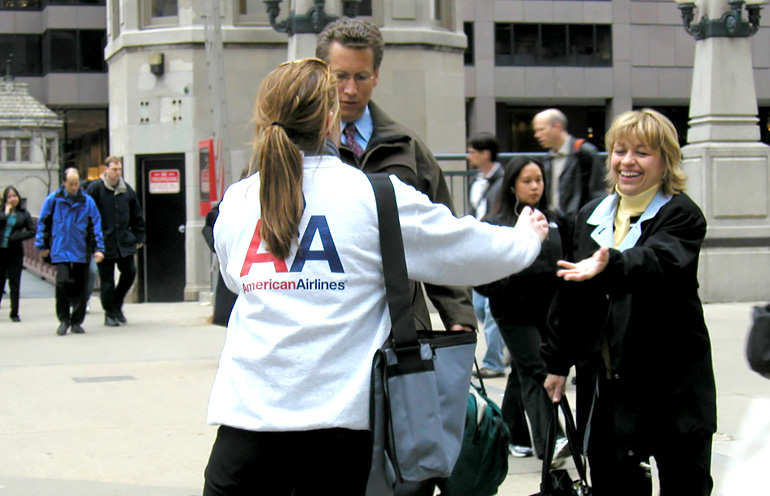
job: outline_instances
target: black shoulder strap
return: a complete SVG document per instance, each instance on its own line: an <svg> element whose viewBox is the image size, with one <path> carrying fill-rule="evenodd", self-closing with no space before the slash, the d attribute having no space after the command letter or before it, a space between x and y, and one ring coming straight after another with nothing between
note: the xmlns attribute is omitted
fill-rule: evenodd
<svg viewBox="0 0 770 496"><path fill-rule="evenodd" d="M395 194L392 183L388 175L383 173L366 174L374 189L378 215L380 235L380 243L386 291L389 311L392 323L392 333L395 344L395 349L400 361L413 359L420 360L419 347L411 302L409 297L410 293L401 231Z"/></svg>

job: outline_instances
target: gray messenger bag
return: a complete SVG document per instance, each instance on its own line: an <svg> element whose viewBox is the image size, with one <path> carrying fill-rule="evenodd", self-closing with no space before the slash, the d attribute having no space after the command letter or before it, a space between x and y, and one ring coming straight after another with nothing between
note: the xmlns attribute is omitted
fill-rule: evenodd
<svg viewBox="0 0 770 496"><path fill-rule="evenodd" d="M393 494L394 482L414 482L435 478L446 478L451 474L459 455L463 437L468 393L476 343L476 333L461 331L416 331L411 303L400 225L393 186L386 174L370 174L369 178L373 185L377 203L384 274L389 311L392 322L391 335L373 358L371 389L370 423L373 439L372 464L366 492L366 496L384 496Z"/></svg>

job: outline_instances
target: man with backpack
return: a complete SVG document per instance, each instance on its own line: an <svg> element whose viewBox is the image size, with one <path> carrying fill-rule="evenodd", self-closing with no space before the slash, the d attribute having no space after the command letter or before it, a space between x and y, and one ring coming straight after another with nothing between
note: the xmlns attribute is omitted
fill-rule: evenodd
<svg viewBox="0 0 770 496"><path fill-rule="evenodd" d="M606 168L602 159L598 154L596 147L582 139L577 139L567 132L567 117L558 109L547 109L537 114L533 120L535 136L541 145L549 151L544 161L546 176L546 195L548 195L550 205L558 208L570 219L574 219L581 207L593 199L605 196L607 187L605 182Z"/></svg>

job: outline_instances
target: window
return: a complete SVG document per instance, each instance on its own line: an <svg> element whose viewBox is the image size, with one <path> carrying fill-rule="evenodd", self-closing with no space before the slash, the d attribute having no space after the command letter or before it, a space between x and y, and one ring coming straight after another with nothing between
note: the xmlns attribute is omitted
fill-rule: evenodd
<svg viewBox="0 0 770 496"><path fill-rule="evenodd" d="M30 138L22 138L19 140L20 160L22 162L30 162Z"/></svg>
<svg viewBox="0 0 770 496"><path fill-rule="evenodd" d="M42 39L40 35L20 34L0 34L0 63L2 63L2 73L5 73L5 61L11 58L11 74L14 76L42 76Z"/></svg>
<svg viewBox="0 0 770 496"><path fill-rule="evenodd" d="M495 27L495 63L499 66L569 66L598 67L612 65L612 41L610 25L568 24L497 23Z"/></svg>
<svg viewBox="0 0 770 496"><path fill-rule="evenodd" d="M52 138L45 138L45 157L47 163L53 164L58 162L58 155L56 147L56 140Z"/></svg>
<svg viewBox="0 0 770 496"><path fill-rule="evenodd" d="M18 162L17 151L17 140L13 139L5 139L6 162Z"/></svg>
<svg viewBox="0 0 770 496"><path fill-rule="evenodd" d="M464 53L464 66L473 66L475 63L474 40L474 24L470 22L465 22L463 25L464 30L467 40L467 47Z"/></svg>
<svg viewBox="0 0 770 496"><path fill-rule="evenodd" d="M5 162L7 161L6 156L6 144L7 140L3 138L0 138L0 163Z"/></svg>
<svg viewBox="0 0 770 496"><path fill-rule="evenodd" d="M0 10L7 10L30 11L37 11L41 10L42 6L40 0L0 0Z"/></svg>
<svg viewBox="0 0 770 496"><path fill-rule="evenodd" d="M156 17L172 17L178 15L178 7L177 0L151 0L151 16L155 18Z"/></svg>
<svg viewBox="0 0 770 496"><path fill-rule="evenodd" d="M42 0L46 6L51 5L105 5L107 0Z"/></svg>
<svg viewBox="0 0 770 496"><path fill-rule="evenodd" d="M45 73L76 72L107 72L103 52L106 41L106 32L102 30L48 30L43 36Z"/></svg>

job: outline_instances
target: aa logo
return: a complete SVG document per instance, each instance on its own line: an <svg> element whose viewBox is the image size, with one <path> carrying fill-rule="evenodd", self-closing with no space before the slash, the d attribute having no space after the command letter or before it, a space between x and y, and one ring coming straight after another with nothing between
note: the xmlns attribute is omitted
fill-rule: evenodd
<svg viewBox="0 0 770 496"><path fill-rule="evenodd" d="M276 272L301 272L307 261L327 261L331 273L345 273L325 216L312 216L305 231L302 235L298 248L290 269L287 268L286 261L278 258L268 252L257 253L261 242L260 232L261 218L257 224L241 272L241 277L248 275L252 265L256 263L272 263ZM322 250L310 250L316 235L320 238Z"/></svg>

